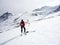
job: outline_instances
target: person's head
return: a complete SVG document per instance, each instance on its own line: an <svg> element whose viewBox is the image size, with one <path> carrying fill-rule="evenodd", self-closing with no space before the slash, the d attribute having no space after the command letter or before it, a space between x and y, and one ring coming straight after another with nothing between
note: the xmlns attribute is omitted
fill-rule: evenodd
<svg viewBox="0 0 60 45"><path fill-rule="evenodd" d="M23 20L24 19L20 20L23 21Z"/></svg>

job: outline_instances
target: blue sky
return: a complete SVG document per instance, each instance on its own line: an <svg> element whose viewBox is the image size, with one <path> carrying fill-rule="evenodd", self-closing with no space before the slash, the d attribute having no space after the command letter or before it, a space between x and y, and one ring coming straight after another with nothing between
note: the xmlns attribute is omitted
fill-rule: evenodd
<svg viewBox="0 0 60 45"><path fill-rule="evenodd" d="M8 12L6 11L10 12L14 14L18 14L25 11L30 11L34 9L39 8L42 6L46 5L53 6L60 4L59 2L60 2L59 0L0 0L0 15L1 15L6 12Z"/></svg>

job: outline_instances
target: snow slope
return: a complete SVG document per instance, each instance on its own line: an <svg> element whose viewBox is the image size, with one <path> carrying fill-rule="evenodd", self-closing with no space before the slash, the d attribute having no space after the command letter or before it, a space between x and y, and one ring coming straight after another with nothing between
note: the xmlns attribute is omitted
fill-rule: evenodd
<svg viewBox="0 0 60 45"><path fill-rule="evenodd" d="M27 28L27 30L31 32L29 33L25 36L26 35L20 36L21 32L20 31L20 26L19 28L15 28L0 34L0 45L60 45L60 15L59 15L53 18L49 18L45 17L48 19L44 20L39 20L41 21L37 20L39 21L30 22L30 25L25 27ZM37 16L37 18L38 18L38 17Z"/></svg>

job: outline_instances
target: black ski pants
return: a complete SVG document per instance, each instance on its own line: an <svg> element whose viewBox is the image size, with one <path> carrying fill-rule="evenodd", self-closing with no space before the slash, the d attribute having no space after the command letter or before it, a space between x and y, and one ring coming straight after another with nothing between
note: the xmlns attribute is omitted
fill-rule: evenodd
<svg viewBox="0 0 60 45"><path fill-rule="evenodd" d="M26 32L26 28L25 27L21 27L21 34L24 30L24 34Z"/></svg>

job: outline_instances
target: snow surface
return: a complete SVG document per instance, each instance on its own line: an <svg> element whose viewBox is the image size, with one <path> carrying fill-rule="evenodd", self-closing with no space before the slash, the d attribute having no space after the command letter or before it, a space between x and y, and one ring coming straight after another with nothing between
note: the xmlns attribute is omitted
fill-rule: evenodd
<svg viewBox="0 0 60 45"><path fill-rule="evenodd" d="M20 27L12 29L8 31L1 33L0 34L0 45L60 45L60 15L57 15L57 17L54 13L55 17L53 16L55 18L47 18L52 16L53 15L45 16L47 17L43 18L43 20L36 20L32 22L31 21L29 26L27 25L26 24L26 29L31 33L29 33L26 35L20 36L21 32L20 31ZM29 20L35 19L33 18ZM38 18L37 16L36 18Z"/></svg>

